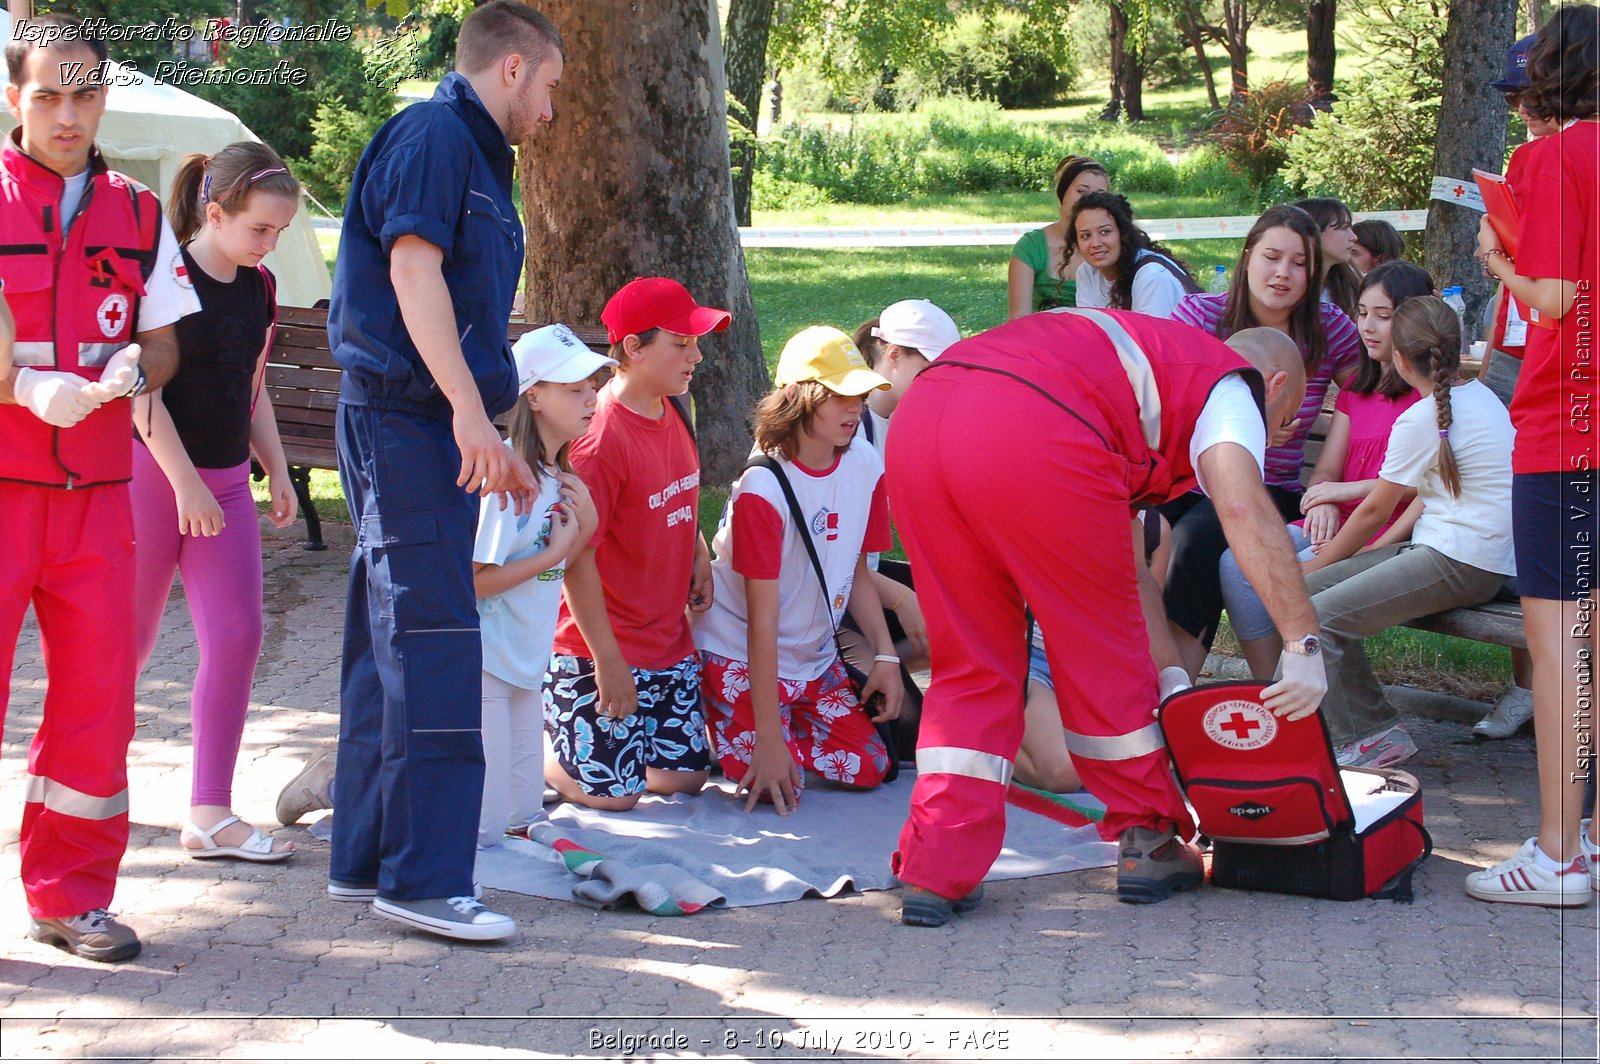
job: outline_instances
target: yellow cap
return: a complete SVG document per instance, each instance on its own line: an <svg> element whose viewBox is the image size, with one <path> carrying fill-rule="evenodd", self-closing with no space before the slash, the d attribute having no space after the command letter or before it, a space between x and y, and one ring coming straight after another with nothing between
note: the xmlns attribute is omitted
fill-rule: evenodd
<svg viewBox="0 0 1600 1064"><path fill-rule="evenodd" d="M775 384L780 387L807 381L816 381L837 394L845 396L860 396L875 390L891 388L890 382L870 368L851 338L838 329L827 326L811 326L797 333L787 342L780 355L775 374Z"/></svg>

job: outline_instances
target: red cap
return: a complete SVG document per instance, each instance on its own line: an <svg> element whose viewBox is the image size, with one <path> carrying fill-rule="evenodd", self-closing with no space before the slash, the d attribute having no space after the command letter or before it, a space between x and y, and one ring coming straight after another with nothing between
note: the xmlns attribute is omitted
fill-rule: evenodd
<svg viewBox="0 0 1600 1064"><path fill-rule="evenodd" d="M602 310L601 319L607 328L608 342L617 343L626 336L660 328L683 335L698 336L726 329L732 319L728 311L698 305L685 287L677 281L663 277L635 278L617 291Z"/></svg>

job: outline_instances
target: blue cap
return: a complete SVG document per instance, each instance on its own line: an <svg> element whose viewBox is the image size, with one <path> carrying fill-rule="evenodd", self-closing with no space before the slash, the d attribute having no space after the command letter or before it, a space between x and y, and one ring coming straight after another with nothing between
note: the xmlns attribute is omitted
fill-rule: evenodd
<svg viewBox="0 0 1600 1064"><path fill-rule="evenodd" d="M1528 87L1531 83L1526 71L1529 54L1535 41L1536 35L1529 35L1514 43L1507 51L1505 76L1500 80L1493 82L1490 87L1503 93L1519 91Z"/></svg>

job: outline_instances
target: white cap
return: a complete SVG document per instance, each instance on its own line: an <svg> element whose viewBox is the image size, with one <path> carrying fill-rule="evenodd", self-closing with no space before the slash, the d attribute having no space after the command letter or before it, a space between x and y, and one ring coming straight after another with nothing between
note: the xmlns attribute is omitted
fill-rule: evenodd
<svg viewBox="0 0 1600 1064"><path fill-rule="evenodd" d="M935 359L949 347L962 339L955 322L946 312L930 301L916 299L900 301L886 308L880 316L879 324L872 329L872 336L885 342L915 349L931 360Z"/></svg>
<svg viewBox="0 0 1600 1064"><path fill-rule="evenodd" d="M512 349L518 375L518 390L519 394L538 382L573 383L584 380L602 368L617 366L617 361L593 351L566 326L558 323L530 331L519 338Z"/></svg>

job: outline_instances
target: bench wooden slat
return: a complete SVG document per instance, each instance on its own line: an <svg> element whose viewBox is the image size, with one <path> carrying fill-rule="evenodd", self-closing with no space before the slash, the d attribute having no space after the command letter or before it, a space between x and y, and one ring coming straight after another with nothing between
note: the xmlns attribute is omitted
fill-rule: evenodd
<svg viewBox="0 0 1600 1064"><path fill-rule="evenodd" d="M1522 611L1519 604L1496 601L1472 608L1454 609L1416 619L1407 623L1406 627L1526 650Z"/></svg>

